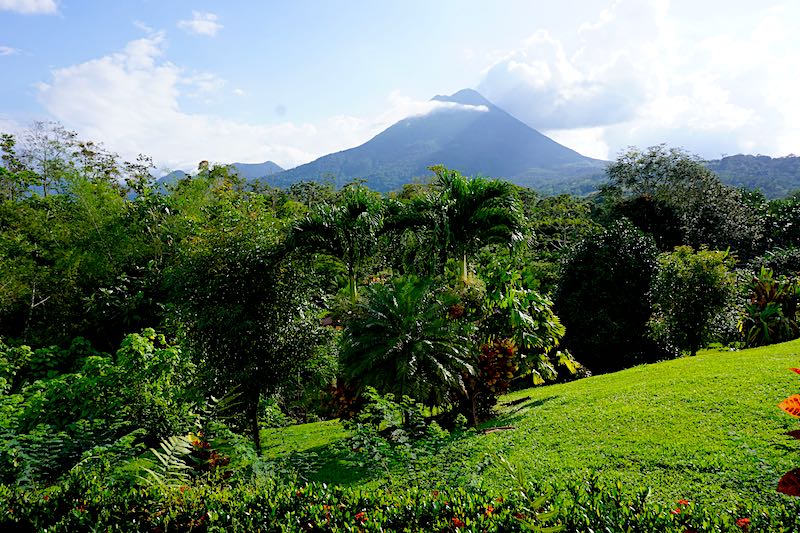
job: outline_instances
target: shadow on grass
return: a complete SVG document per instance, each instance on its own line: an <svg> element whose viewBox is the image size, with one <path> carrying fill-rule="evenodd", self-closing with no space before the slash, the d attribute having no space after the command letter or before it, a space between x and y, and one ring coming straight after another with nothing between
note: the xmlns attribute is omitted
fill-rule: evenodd
<svg viewBox="0 0 800 533"><path fill-rule="evenodd" d="M513 416L525 410L538 407L559 397L555 395L551 395L540 399L534 400L529 396L518 399L511 402L505 403L499 405L502 411L496 420L499 421L507 422L510 417L517 418Z"/></svg>
<svg viewBox="0 0 800 533"><path fill-rule="evenodd" d="M304 480L315 482L321 482L343 486L360 485L380 477L386 473L377 465L360 465L355 453L347 450L345 443L337 442L306 449L302 451L292 451L281 459L300 473Z"/></svg>

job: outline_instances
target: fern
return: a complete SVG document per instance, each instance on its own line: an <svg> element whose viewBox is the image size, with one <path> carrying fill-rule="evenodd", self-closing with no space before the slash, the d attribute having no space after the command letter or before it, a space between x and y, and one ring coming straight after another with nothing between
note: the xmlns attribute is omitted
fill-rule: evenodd
<svg viewBox="0 0 800 533"><path fill-rule="evenodd" d="M212 395L204 404L197 414L195 420L195 427L198 433L203 431L210 420L224 421L233 417L237 414L237 410L240 405L239 397L242 396L235 387L219 399Z"/></svg>
<svg viewBox="0 0 800 533"><path fill-rule="evenodd" d="M152 469L143 468L150 476L142 478L149 484L164 487L179 487L189 484L191 467L187 460L193 449L191 441L185 436L172 436L161 441L161 452L151 447L151 451L158 461Z"/></svg>

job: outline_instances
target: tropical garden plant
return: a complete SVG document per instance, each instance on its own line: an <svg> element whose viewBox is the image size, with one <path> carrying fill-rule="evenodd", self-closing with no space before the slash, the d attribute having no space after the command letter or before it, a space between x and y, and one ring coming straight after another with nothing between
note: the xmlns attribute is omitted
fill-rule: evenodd
<svg viewBox="0 0 800 533"><path fill-rule="evenodd" d="M746 347L761 346L794 339L800 335L800 327L797 322L798 304L800 297L800 282L795 278L789 278L784 276L776 277L770 269L762 266L758 275L753 278L748 288L751 294L749 302L745 304L744 313L739 325Z"/></svg>
<svg viewBox="0 0 800 533"><path fill-rule="evenodd" d="M341 364L346 379L362 386L372 386L382 393L394 393L400 397L407 395L427 405L438 405L445 401L448 390L462 387L461 374L474 372L471 362L472 334L471 324L452 320L447 317L448 302L446 292L436 288L431 279L409 277L394 278L383 284L375 284L368 287L354 317L348 320L344 330Z"/></svg>

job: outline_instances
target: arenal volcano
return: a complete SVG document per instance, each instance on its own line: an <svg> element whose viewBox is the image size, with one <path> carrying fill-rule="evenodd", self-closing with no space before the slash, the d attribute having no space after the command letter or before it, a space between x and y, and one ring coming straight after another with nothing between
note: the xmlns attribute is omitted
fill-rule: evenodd
<svg viewBox="0 0 800 533"><path fill-rule="evenodd" d="M271 176L266 180L273 185L286 186L301 180L320 180L332 177L338 187L355 179L365 179L368 186L382 192L398 189L415 178L429 176L428 166L442 164L466 174L508 179L521 185L540 187L550 181L561 181L601 174L606 162L584 156L552 140L493 104L473 89L465 89L448 96L437 95L431 101L441 102L428 113L403 119L358 147L327 155L314 161Z"/></svg>

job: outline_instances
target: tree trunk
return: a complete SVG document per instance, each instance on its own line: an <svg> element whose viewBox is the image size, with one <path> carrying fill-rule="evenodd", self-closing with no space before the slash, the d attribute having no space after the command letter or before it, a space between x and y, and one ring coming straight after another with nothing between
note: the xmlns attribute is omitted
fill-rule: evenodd
<svg viewBox="0 0 800 533"><path fill-rule="evenodd" d="M357 301L357 291L356 278L355 274L354 269L352 265L348 265L348 278L349 288L348 286L351 302L356 303Z"/></svg>
<svg viewBox="0 0 800 533"><path fill-rule="evenodd" d="M461 281L465 284L466 284L468 280L468 265L466 253L464 253L462 258L461 267L461 277L460 275Z"/></svg>
<svg viewBox="0 0 800 533"><path fill-rule="evenodd" d="M251 400L248 416L251 427L251 430L254 446L259 453L261 450L260 429L258 420L260 396L260 391L257 390Z"/></svg>

